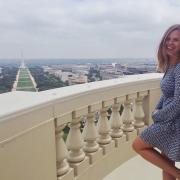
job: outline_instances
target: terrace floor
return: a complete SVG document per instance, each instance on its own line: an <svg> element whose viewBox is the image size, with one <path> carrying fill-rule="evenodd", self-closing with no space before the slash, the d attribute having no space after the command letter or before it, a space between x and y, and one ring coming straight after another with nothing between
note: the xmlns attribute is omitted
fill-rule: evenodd
<svg viewBox="0 0 180 180"><path fill-rule="evenodd" d="M117 168L111 173L102 180L161 180L162 178L161 171L162 173L161 169L155 166L148 162L138 155L126 162L124 164ZM180 168L180 163L176 163L176 166Z"/></svg>

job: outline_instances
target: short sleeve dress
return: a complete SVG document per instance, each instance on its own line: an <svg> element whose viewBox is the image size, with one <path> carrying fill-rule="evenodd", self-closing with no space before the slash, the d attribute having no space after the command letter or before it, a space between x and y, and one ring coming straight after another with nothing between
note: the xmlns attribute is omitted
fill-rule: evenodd
<svg viewBox="0 0 180 180"><path fill-rule="evenodd" d="M154 122L154 123L143 131L140 135L140 136L144 141L145 142L153 146L154 147L156 147L162 152L170 159L177 162L180 162L180 63L177 63L179 64L169 66L162 79L160 83L160 86L162 91L162 95L158 103L155 108L160 110L152 114L152 118Z"/></svg>

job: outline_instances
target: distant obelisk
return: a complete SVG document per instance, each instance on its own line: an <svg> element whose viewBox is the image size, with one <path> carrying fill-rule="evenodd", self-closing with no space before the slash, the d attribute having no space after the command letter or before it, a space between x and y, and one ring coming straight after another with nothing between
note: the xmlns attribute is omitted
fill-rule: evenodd
<svg viewBox="0 0 180 180"><path fill-rule="evenodd" d="M24 60L23 53L21 51L21 63L20 68L26 68Z"/></svg>

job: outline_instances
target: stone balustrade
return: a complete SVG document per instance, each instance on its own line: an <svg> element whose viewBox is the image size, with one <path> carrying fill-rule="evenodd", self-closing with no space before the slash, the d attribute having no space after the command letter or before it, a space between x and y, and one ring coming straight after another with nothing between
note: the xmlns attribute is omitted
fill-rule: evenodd
<svg viewBox="0 0 180 180"><path fill-rule="evenodd" d="M100 180L124 162L135 156L135 152L131 148L132 141L142 130L152 123L151 113L160 95L159 81L163 75L152 72L151 74L136 75L128 76L123 78L89 83L40 92L13 92L0 95L0 131L0 157L1 161L0 166L0 179L35 180L45 179L58 180L88 180L92 179L96 180Z"/></svg>

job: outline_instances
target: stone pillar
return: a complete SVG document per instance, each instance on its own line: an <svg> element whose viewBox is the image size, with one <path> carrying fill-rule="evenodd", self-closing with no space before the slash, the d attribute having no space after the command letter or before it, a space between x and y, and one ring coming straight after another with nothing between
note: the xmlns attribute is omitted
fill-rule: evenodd
<svg viewBox="0 0 180 180"><path fill-rule="evenodd" d="M83 140L80 129L80 117L75 117L75 110L72 114L72 122L70 124L70 129L69 133L67 137L67 141L66 143L69 150L68 159L69 162L75 163L83 161L85 157L85 154L82 149L83 145Z"/></svg>
<svg viewBox="0 0 180 180"><path fill-rule="evenodd" d="M97 142L96 141L98 135L97 134L97 130L95 125L94 112L91 111L91 106L88 106L88 112L86 124L83 131L83 135L85 143L84 150L85 152L89 153L96 152L98 150L99 146Z"/></svg>

